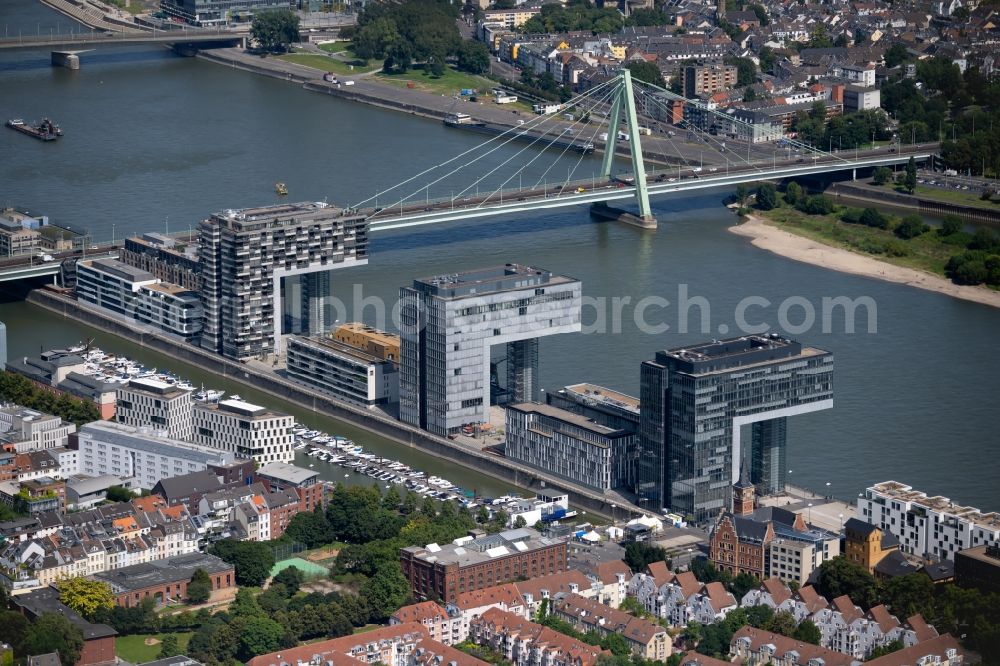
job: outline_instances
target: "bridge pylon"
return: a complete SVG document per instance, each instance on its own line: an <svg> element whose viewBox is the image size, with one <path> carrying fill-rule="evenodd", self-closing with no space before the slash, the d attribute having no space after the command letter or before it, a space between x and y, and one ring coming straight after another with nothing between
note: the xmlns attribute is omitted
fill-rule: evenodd
<svg viewBox="0 0 1000 666"><path fill-rule="evenodd" d="M648 194L634 94L630 71L625 67L619 74L620 82L611 104L611 111L608 117L607 138L601 173L606 178L611 178L613 162L619 134L619 128L623 112L629 141L631 145L632 172L634 179L635 197L639 211L638 215L610 207L603 203L592 206L592 211L602 217L618 219L643 228L656 228L657 222L651 211Z"/></svg>

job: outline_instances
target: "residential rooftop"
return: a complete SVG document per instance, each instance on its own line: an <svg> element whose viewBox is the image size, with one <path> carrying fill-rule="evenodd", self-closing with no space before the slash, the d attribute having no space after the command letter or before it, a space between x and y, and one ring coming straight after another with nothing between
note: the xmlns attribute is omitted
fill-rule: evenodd
<svg viewBox="0 0 1000 666"><path fill-rule="evenodd" d="M136 378L128 380L127 387L131 388L167 399L171 399L191 392L188 390L182 389L176 386L156 379L148 378Z"/></svg>
<svg viewBox="0 0 1000 666"><path fill-rule="evenodd" d="M210 575L232 571L233 566L215 556L204 553L196 552L124 567L97 573L93 577L108 583L117 595L147 588L189 580L197 569L202 569Z"/></svg>
<svg viewBox="0 0 1000 666"><path fill-rule="evenodd" d="M990 531L1000 530L1000 513L995 512L983 513L977 508L959 505L948 498L941 496L929 496L922 492L915 490L910 486L892 480L874 484L866 490L865 499L874 500L879 495L904 502L910 502L926 509L948 514L957 518L969 521Z"/></svg>
<svg viewBox="0 0 1000 666"><path fill-rule="evenodd" d="M268 478L272 478L290 483L296 485L300 485L309 481L318 478L318 472L317 472L290 464L279 462L272 462L261 467L256 471L256 475Z"/></svg>
<svg viewBox="0 0 1000 666"><path fill-rule="evenodd" d="M535 403L519 403L508 406L509 409L524 413L532 413L558 420L566 423L601 437L613 437L619 434L627 434L626 431L616 430L599 424L588 418L560 408L545 404ZM600 442L591 442L596 445L600 445Z"/></svg>
<svg viewBox="0 0 1000 666"><path fill-rule="evenodd" d="M678 371L695 375L703 375L767 365L809 357L829 354L829 352L811 347L803 347L800 343L776 334L752 335L713 341L696 345L681 347L657 353L657 361L674 366Z"/></svg>
<svg viewBox="0 0 1000 666"><path fill-rule="evenodd" d="M560 392L574 395L580 398L582 402L592 402L604 406L624 410L638 414L640 402L638 398L598 385L587 383L581 383L564 387Z"/></svg>
<svg viewBox="0 0 1000 666"><path fill-rule="evenodd" d="M542 548L565 543L563 539L551 539L543 536L532 528L518 528L476 538L469 536L459 538L450 544L440 545L435 543L429 544L424 547L413 546L402 549L427 562L445 565L452 564L467 566L490 561L496 558L531 551Z"/></svg>
<svg viewBox="0 0 1000 666"><path fill-rule="evenodd" d="M553 274L548 270L519 264L509 263L504 265L421 278L414 280L414 289L445 298L465 298L507 291L520 291L525 289L577 282L575 278Z"/></svg>
<svg viewBox="0 0 1000 666"><path fill-rule="evenodd" d="M205 464L211 464L231 462L234 458L234 453L165 436L161 433L147 428L138 428L115 422L97 421L81 426L80 435L90 435L100 441L160 455L165 455Z"/></svg>

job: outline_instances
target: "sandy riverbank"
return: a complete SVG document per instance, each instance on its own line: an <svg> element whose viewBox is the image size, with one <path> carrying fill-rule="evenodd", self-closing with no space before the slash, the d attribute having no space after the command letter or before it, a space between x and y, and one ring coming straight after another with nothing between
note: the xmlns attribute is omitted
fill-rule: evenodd
<svg viewBox="0 0 1000 666"><path fill-rule="evenodd" d="M870 257L827 245L806 237L797 235L767 223L764 219L750 214L744 223L730 227L731 232L752 239L753 245L790 259L848 273L911 286L995 307L1000 307L1000 293L984 287L957 285L945 278L920 270L899 266Z"/></svg>

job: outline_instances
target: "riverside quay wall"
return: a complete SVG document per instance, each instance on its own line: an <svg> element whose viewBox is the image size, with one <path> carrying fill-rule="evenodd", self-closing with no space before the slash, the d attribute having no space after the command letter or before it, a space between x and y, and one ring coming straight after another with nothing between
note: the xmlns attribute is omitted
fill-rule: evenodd
<svg viewBox="0 0 1000 666"><path fill-rule="evenodd" d="M550 493L560 491L568 494L572 504L604 517L613 518L616 507L620 518L622 508L645 514L641 508L630 504L620 496L609 497L549 476L491 453L486 453L431 434L359 406L345 403L252 365L235 362L156 332L137 328L134 323L120 320L100 311L83 307L73 297L48 289L35 289L26 295L26 301L59 315L128 340L142 347L173 356L177 359L254 388L279 396L313 412L341 420L409 447L418 449L481 473L488 474L529 491Z"/></svg>

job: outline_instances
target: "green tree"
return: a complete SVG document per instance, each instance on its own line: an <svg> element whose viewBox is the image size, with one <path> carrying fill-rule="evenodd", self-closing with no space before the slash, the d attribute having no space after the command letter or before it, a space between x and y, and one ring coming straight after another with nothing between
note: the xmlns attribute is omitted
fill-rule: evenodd
<svg viewBox="0 0 1000 666"><path fill-rule="evenodd" d="M240 628L239 639L239 645L237 654L241 661L247 661L258 655L274 652L280 648L284 629L279 623L267 616L245 618Z"/></svg>
<svg viewBox="0 0 1000 666"><path fill-rule="evenodd" d="M157 659L163 659L175 656L180 655L181 651L178 640L176 635L172 634L168 634L162 638L160 651L157 656Z"/></svg>
<svg viewBox="0 0 1000 666"><path fill-rule="evenodd" d="M359 28L352 41L351 49L359 58L367 60L384 58L388 55L390 47L400 38L395 21L387 17L381 17Z"/></svg>
<svg viewBox="0 0 1000 666"><path fill-rule="evenodd" d="M741 208L745 206L747 199L749 196L749 189L743 184L738 184L735 193L735 197L737 202Z"/></svg>
<svg viewBox="0 0 1000 666"><path fill-rule="evenodd" d="M285 533L291 539L301 543L310 549L329 544L334 541L333 531L325 516L322 507L317 506L315 510L308 512L301 512L295 515L289 523Z"/></svg>
<svg viewBox="0 0 1000 666"><path fill-rule="evenodd" d="M115 597L110 586L106 582L77 577L61 581L58 584L60 601L67 606L86 618L93 618L100 609L111 609L115 604Z"/></svg>
<svg viewBox="0 0 1000 666"><path fill-rule="evenodd" d="M661 71L654 63L643 61L633 61L627 65L632 77L637 80L652 84L666 89L666 83Z"/></svg>
<svg viewBox="0 0 1000 666"><path fill-rule="evenodd" d="M890 221L889 218L874 208L865 208L862 212L859 218L859 223L870 227L882 229L888 229Z"/></svg>
<svg viewBox="0 0 1000 666"><path fill-rule="evenodd" d="M305 578L304 574L301 569L294 566L289 566L282 570L273 578L272 583L283 584L287 592L287 596L292 596L298 592Z"/></svg>
<svg viewBox="0 0 1000 666"><path fill-rule="evenodd" d="M905 169L904 186L911 195L915 191L917 183L917 170L915 160L911 155Z"/></svg>
<svg viewBox="0 0 1000 666"><path fill-rule="evenodd" d="M795 206L802 196L803 192L801 186L795 181L790 181L786 187L784 197L786 203Z"/></svg>
<svg viewBox="0 0 1000 666"><path fill-rule="evenodd" d="M866 569L842 556L838 556L822 563L819 567L815 587L820 594L830 600L846 595L855 603L864 608L869 608L873 605L876 595L876 587L874 578Z"/></svg>
<svg viewBox="0 0 1000 666"><path fill-rule="evenodd" d="M737 67L737 81L736 86L741 87L753 84L756 79L756 66L753 61L748 58L729 56L724 57L725 64L732 65Z"/></svg>
<svg viewBox="0 0 1000 666"><path fill-rule="evenodd" d="M755 3L748 6L747 8L755 13L762 27L770 24L770 20L766 10L761 4Z"/></svg>
<svg viewBox="0 0 1000 666"><path fill-rule="evenodd" d="M490 66L490 54L485 44L477 41L467 40L461 43L458 53L457 62L458 69L469 72L473 74L485 74L489 72Z"/></svg>
<svg viewBox="0 0 1000 666"><path fill-rule="evenodd" d="M267 543L252 541L238 541L227 539L216 542L209 551L235 567L236 583L241 586L256 587L263 584L275 562L272 549Z"/></svg>
<svg viewBox="0 0 1000 666"><path fill-rule="evenodd" d="M819 645L822 638L821 632L813 621L807 618L801 622L795 631L793 637L800 641L814 645Z"/></svg>
<svg viewBox="0 0 1000 666"><path fill-rule="evenodd" d="M756 206L762 210L768 211L780 206L777 191L774 185L770 183L763 183L757 187L756 198Z"/></svg>
<svg viewBox="0 0 1000 666"><path fill-rule="evenodd" d="M187 593L188 601L193 604L201 604L207 602L210 597L212 589L211 580L209 575L203 568L197 568L192 575L192 577L187 587Z"/></svg>
<svg viewBox="0 0 1000 666"><path fill-rule="evenodd" d="M106 495L107 500L113 502L128 502L136 496L133 492L119 485L113 485L108 487Z"/></svg>
<svg viewBox="0 0 1000 666"><path fill-rule="evenodd" d="M739 573L733 580L729 587L730 591L739 602L751 589L755 589L760 585L760 581L753 575L746 573Z"/></svg>
<svg viewBox="0 0 1000 666"><path fill-rule="evenodd" d="M882 601L895 616L902 617L910 617L917 614L921 614L926 618L934 617L934 606L935 586L928 576L921 573L913 573L907 575L890 578L885 584L880 596Z"/></svg>
<svg viewBox="0 0 1000 666"><path fill-rule="evenodd" d="M873 649L868 658L868 662L879 657L885 656L901 650L905 647L901 640L897 639L883 646L877 646Z"/></svg>
<svg viewBox="0 0 1000 666"><path fill-rule="evenodd" d="M624 560L631 570L637 572L641 572L645 570L649 564L656 562L662 562L666 560L666 550L663 548L654 544L645 542L632 542L626 545L625 551Z"/></svg>
<svg viewBox="0 0 1000 666"><path fill-rule="evenodd" d="M381 569L362 586L362 596L368 601L371 611L371 620L375 622L384 622L399 608L404 605L410 595L410 584L403 575L397 562L394 566L386 566Z"/></svg>
<svg viewBox="0 0 1000 666"><path fill-rule="evenodd" d="M776 62L776 57L771 47L765 46L759 50L758 57L761 71L767 73L771 73Z"/></svg>
<svg viewBox="0 0 1000 666"><path fill-rule="evenodd" d="M910 59L909 54L905 46L902 42L894 42L886 51L883 56L886 68L892 68L904 63Z"/></svg>
<svg viewBox="0 0 1000 666"><path fill-rule="evenodd" d="M941 226L938 231L938 234L942 236L951 236L962 231L963 224L961 218L955 215L946 215L942 220Z"/></svg>
<svg viewBox="0 0 1000 666"><path fill-rule="evenodd" d="M615 633L610 633L600 640L600 647L610 651L614 656L626 657L631 655L631 648L627 640L621 634Z"/></svg>
<svg viewBox="0 0 1000 666"><path fill-rule="evenodd" d="M84 647L84 638L80 629L74 625L63 615L56 613L44 613L29 625L25 633L22 648L27 655L35 655L53 652L58 652L62 664L76 664Z"/></svg>
<svg viewBox="0 0 1000 666"><path fill-rule="evenodd" d="M929 226L925 224L922 218L916 214L907 214L902 220L893 230L896 236L905 240L916 238L929 230Z"/></svg>
<svg viewBox="0 0 1000 666"><path fill-rule="evenodd" d="M793 637L798 627L795 617L789 611L780 611L775 613L764 629L768 631L790 637Z"/></svg>
<svg viewBox="0 0 1000 666"><path fill-rule="evenodd" d="M873 184L881 186L890 182L892 178L892 171L886 167L879 167L874 170L873 177Z"/></svg>
<svg viewBox="0 0 1000 666"><path fill-rule="evenodd" d="M280 9L255 13L251 24L250 37L263 51L285 51L291 43L299 42L299 16L287 9Z"/></svg>
<svg viewBox="0 0 1000 666"><path fill-rule="evenodd" d="M14 653L20 655L24 654L23 645L28 626L28 623L24 615L16 611L0 610L0 642L8 644L12 646Z"/></svg>
<svg viewBox="0 0 1000 666"><path fill-rule="evenodd" d="M526 519L522 516L518 515L514 521L513 527L518 529L526 527L527 525Z"/></svg>

